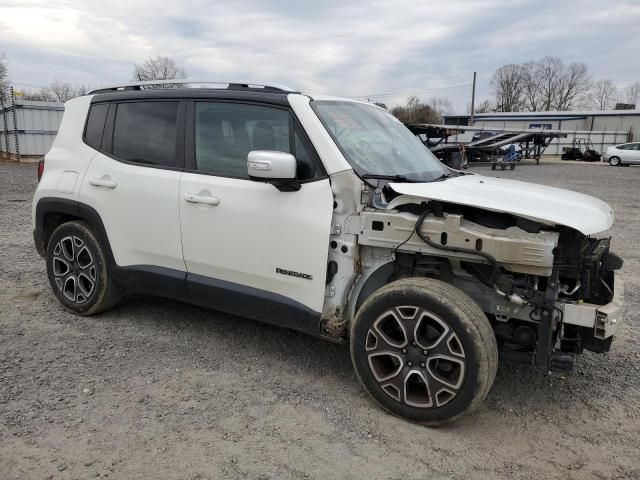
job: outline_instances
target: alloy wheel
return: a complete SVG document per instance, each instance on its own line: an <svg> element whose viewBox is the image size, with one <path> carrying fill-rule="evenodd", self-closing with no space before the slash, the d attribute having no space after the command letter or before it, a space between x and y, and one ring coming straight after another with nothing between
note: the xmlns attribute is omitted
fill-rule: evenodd
<svg viewBox="0 0 640 480"><path fill-rule="evenodd" d="M415 306L399 306L386 311L373 322L367 333L365 348L370 369L379 387L389 396L395 400L408 406L427 409L441 407L455 398L463 385L466 368L466 357L464 348L458 336L448 324L439 316L423 308Z"/></svg>
<svg viewBox="0 0 640 480"><path fill-rule="evenodd" d="M62 238L56 245L53 251L53 271L55 283L61 292L68 300L77 304L82 304L86 302L95 290L97 279L97 270L93 255L85 243L80 237L74 235Z"/></svg>

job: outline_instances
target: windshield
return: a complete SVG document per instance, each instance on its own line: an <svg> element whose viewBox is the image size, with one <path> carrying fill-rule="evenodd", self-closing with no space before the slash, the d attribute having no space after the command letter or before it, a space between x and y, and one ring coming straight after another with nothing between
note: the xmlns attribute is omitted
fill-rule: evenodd
<svg viewBox="0 0 640 480"><path fill-rule="evenodd" d="M356 173L363 177L384 176L393 177L399 180L427 182L442 178L452 173L428 150L426 146L399 121L384 109L371 105L345 101L315 101L310 104Z"/></svg>

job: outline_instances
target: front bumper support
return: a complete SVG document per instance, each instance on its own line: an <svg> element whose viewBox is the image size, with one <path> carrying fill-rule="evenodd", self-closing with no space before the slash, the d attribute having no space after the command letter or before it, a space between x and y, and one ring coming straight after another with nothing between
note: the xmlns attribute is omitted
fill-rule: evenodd
<svg viewBox="0 0 640 480"><path fill-rule="evenodd" d="M619 275L616 274L614 281L613 298L607 305L600 305L588 303L571 303L559 302L555 305L563 311L563 323L593 329L593 337L597 339L604 340L615 334L622 319L622 312L624 300L624 284Z"/></svg>

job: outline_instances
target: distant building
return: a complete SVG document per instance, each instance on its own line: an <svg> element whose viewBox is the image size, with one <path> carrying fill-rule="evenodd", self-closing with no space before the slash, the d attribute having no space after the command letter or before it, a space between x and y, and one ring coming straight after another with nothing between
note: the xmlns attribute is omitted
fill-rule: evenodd
<svg viewBox="0 0 640 480"><path fill-rule="evenodd" d="M602 152L612 145L633 141L640 138L640 110L623 110L571 111L481 113L475 115L473 125L469 125L471 115L444 115L444 125L477 127L481 129L490 131L494 129L511 129L518 130L535 129L556 130L568 133L568 137L554 140L544 154L560 155L566 148L571 147L574 139L581 138L590 140L593 144L595 150Z"/></svg>
<svg viewBox="0 0 640 480"><path fill-rule="evenodd" d="M62 103L52 102L30 101L17 98L14 100L5 98L0 104L0 159L20 161L35 161L43 157L49 150L57 133L65 107Z"/></svg>

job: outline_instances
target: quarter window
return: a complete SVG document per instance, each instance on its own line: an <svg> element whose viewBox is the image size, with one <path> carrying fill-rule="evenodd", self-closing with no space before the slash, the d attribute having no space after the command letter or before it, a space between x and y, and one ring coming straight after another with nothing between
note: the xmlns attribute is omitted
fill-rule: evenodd
<svg viewBox="0 0 640 480"><path fill-rule="evenodd" d="M298 161L298 180L314 178L316 171L312 157L298 133L292 135L292 118L287 110L259 105L205 102L195 102L195 161L197 170L221 176L248 179L247 168L247 155L252 150L269 150L295 154Z"/></svg>
<svg viewBox="0 0 640 480"><path fill-rule="evenodd" d="M175 167L179 167L176 156L177 121L179 102L171 101L148 101L144 102L133 102L119 103L117 107L113 134L112 153L120 159L147 164Z"/></svg>
<svg viewBox="0 0 640 480"><path fill-rule="evenodd" d="M99 104L91 106L88 116L85 134L85 142L94 149L99 150L101 147L103 132L108 109L108 104Z"/></svg>

